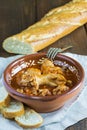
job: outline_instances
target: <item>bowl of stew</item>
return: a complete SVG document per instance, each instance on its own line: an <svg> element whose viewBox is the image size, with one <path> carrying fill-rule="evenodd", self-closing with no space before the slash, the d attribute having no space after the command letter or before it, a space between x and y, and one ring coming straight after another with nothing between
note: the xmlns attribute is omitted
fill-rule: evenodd
<svg viewBox="0 0 87 130"><path fill-rule="evenodd" d="M54 111L60 108L67 102L78 96L84 85L84 70L80 64L75 60L67 56L60 54L57 55L54 59L55 60L51 60L47 58L46 53L37 53L35 54L27 55L20 58L14 61L8 65L4 72L3 79L3 80L5 87L9 94L11 96L15 99L19 100L20 101L34 109L38 112L49 112Z"/></svg>

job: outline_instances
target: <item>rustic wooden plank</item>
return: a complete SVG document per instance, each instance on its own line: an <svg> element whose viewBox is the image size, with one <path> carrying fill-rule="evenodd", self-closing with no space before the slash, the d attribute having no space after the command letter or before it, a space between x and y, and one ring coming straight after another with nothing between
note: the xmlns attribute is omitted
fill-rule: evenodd
<svg viewBox="0 0 87 130"><path fill-rule="evenodd" d="M32 0L3 0L1 1L0 2L0 43L7 37L17 33L26 28L30 25L34 23L35 21L36 12L35 9L35 0L33 0L33 3ZM0 45L0 53L4 53L5 56L5 54L7 55L9 54L5 52L2 48L2 44L1 44Z"/></svg>
<svg viewBox="0 0 87 130"><path fill-rule="evenodd" d="M87 24L86 22L85 26L86 34L87 32Z"/></svg>
<svg viewBox="0 0 87 130"><path fill-rule="evenodd" d="M71 126L65 129L66 130L87 130L87 118L84 119Z"/></svg>

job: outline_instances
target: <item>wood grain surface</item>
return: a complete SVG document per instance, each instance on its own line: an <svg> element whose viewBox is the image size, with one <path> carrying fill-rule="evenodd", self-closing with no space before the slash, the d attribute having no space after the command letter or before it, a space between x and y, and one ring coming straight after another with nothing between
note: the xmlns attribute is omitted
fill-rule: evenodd
<svg viewBox="0 0 87 130"><path fill-rule="evenodd" d="M44 15L45 14L51 9L57 7L66 3L70 1L70 0L34 0L0 0L0 58L1 56L5 57L12 56L15 54L10 54L5 51L2 47L2 43L4 39L25 29L29 26L33 24L37 21L41 19ZM71 49L69 49L69 53L70 52L83 55L87 55L87 24L85 24L85 25L72 32L72 33L62 38L46 48L42 50L41 51L41 52L45 52L46 51L51 47L61 47L61 48L65 47L69 45L71 45L74 47ZM66 129L67 130L87 130L87 119L85 119L81 121L74 126L72 126Z"/></svg>

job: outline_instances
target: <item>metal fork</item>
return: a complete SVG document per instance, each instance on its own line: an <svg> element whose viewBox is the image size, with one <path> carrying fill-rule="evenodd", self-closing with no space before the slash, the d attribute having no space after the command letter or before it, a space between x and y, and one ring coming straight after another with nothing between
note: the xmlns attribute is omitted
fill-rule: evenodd
<svg viewBox="0 0 87 130"><path fill-rule="evenodd" d="M49 59L53 60L57 54L62 52L68 49L72 48L72 46L70 46L66 47L61 49L62 48L50 48L47 53L46 55Z"/></svg>

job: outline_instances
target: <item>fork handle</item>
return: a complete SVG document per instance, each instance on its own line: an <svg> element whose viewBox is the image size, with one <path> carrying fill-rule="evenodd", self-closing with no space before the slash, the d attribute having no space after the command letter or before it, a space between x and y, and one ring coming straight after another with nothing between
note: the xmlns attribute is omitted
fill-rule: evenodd
<svg viewBox="0 0 87 130"><path fill-rule="evenodd" d="M72 48L72 46L68 46L66 47L62 49L61 48L61 52L62 52L68 49Z"/></svg>

